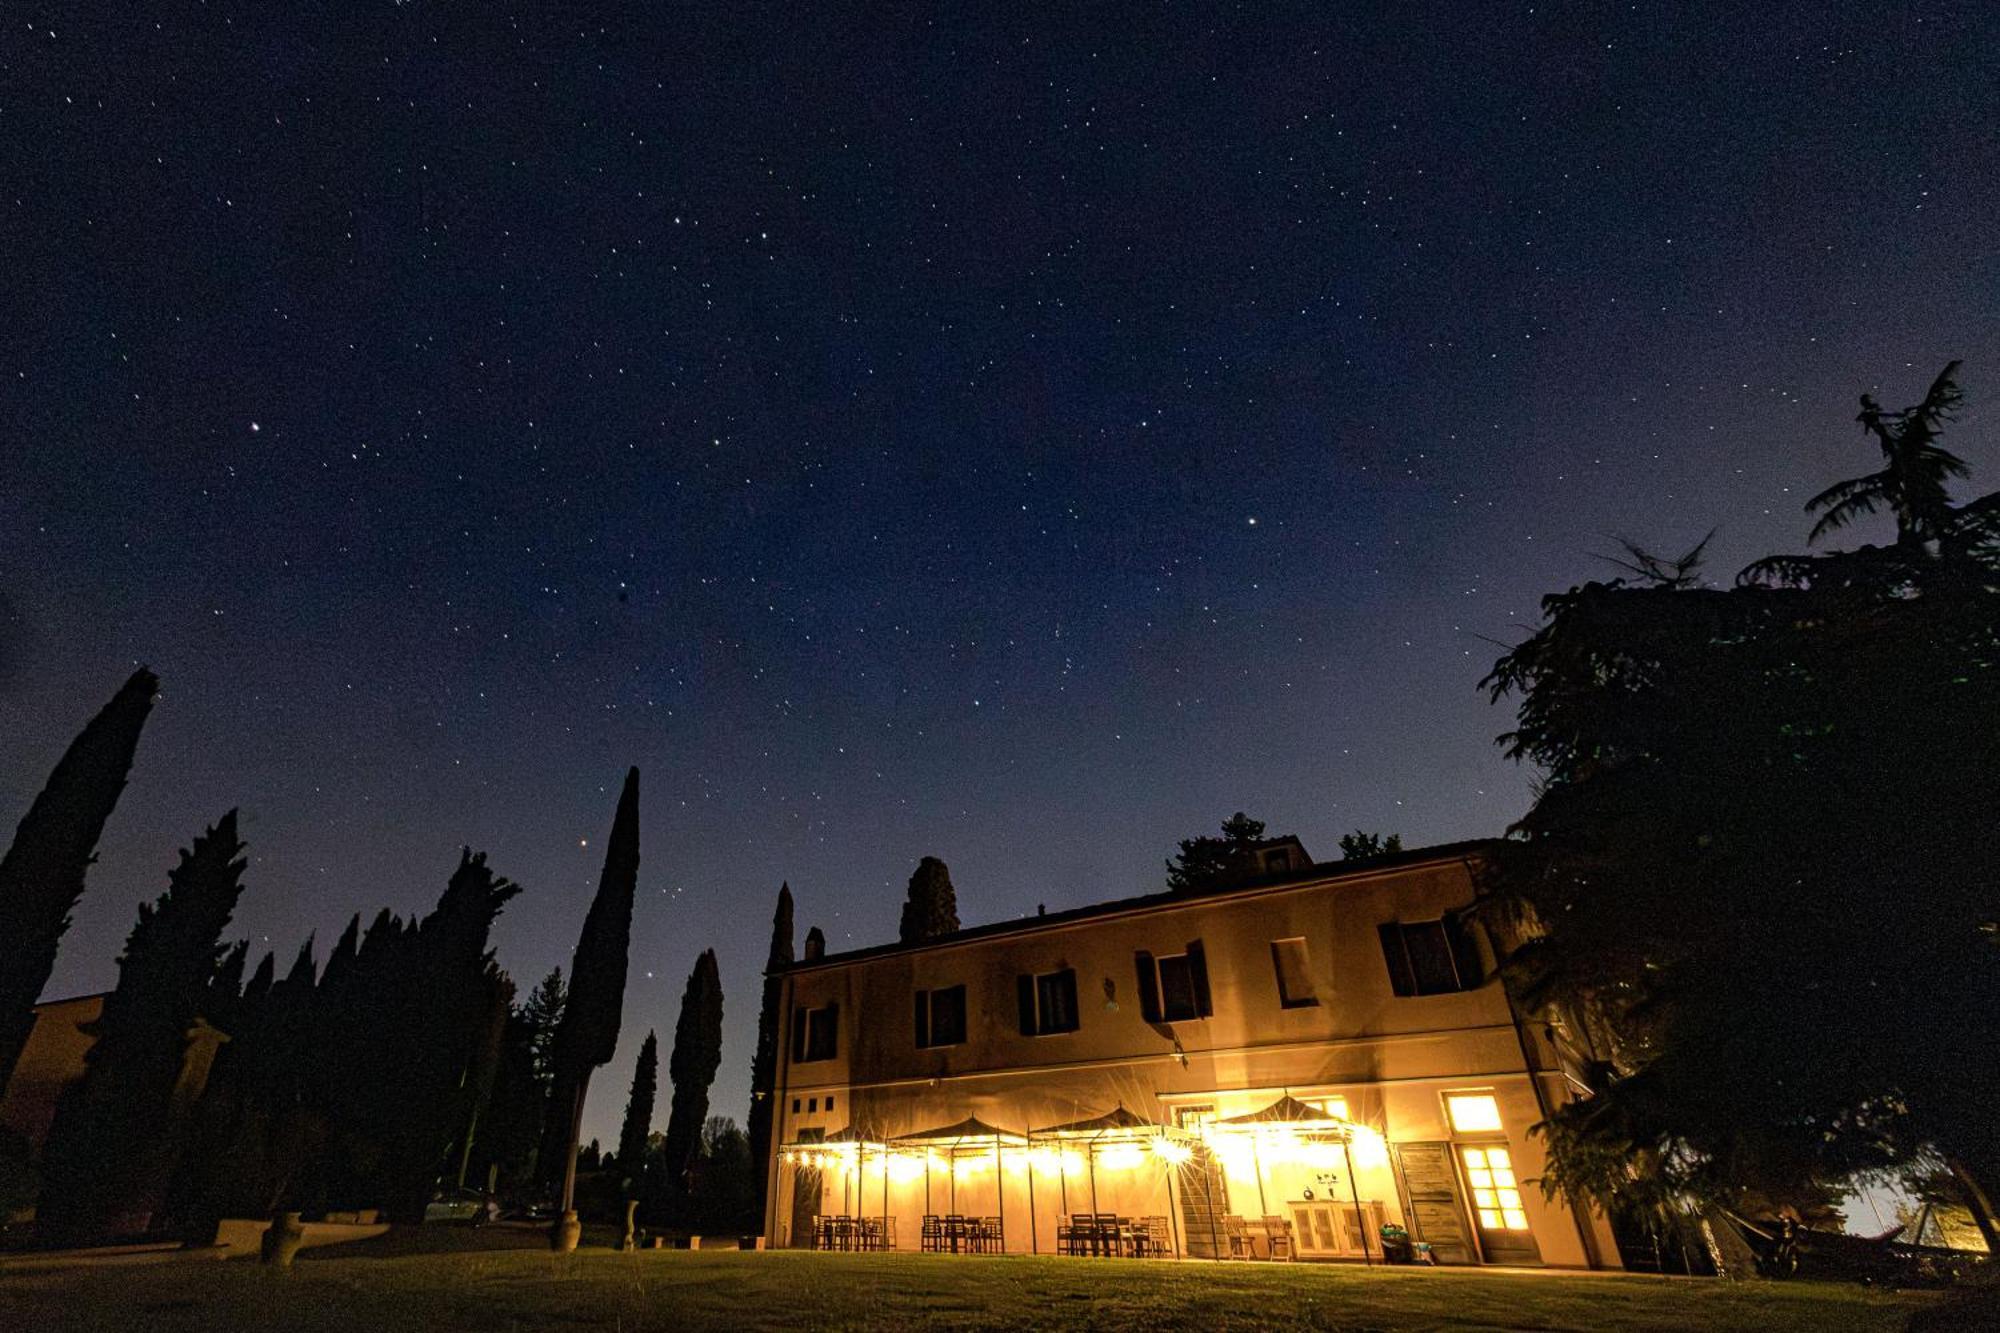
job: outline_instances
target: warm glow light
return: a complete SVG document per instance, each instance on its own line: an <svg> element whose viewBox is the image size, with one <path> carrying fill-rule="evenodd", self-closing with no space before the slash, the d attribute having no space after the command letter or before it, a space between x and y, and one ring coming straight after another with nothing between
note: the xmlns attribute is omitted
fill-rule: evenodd
<svg viewBox="0 0 2000 1333"><path fill-rule="evenodd" d="M1495 1132L1503 1128L1496 1098L1490 1094L1456 1094L1445 1097L1453 1129L1460 1133Z"/></svg>
<svg viewBox="0 0 2000 1333"><path fill-rule="evenodd" d="M1155 1137L1151 1142L1151 1149L1155 1156L1168 1164L1177 1166L1185 1163L1191 1159L1193 1154L1192 1149L1185 1145L1164 1137Z"/></svg>
<svg viewBox="0 0 2000 1333"><path fill-rule="evenodd" d="M1358 1126L1352 1131L1351 1150L1355 1169L1376 1169L1387 1165L1389 1160L1388 1148L1384 1136L1370 1127Z"/></svg>
<svg viewBox="0 0 2000 1333"><path fill-rule="evenodd" d="M1132 1169L1142 1164L1146 1156L1138 1144L1130 1142L1119 1142L1107 1146L1099 1152L1097 1159L1099 1165L1114 1170Z"/></svg>
<svg viewBox="0 0 2000 1333"><path fill-rule="evenodd" d="M922 1177L925 1173L925 1163L922 1158L899 1154L888 1158L888 1170L890 1178L897 1183L908 1183Z"/></svg>

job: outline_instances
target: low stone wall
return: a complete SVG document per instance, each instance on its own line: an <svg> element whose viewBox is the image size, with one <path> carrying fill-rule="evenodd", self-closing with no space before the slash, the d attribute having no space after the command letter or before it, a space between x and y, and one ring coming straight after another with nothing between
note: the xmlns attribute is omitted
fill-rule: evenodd
<svg viewBox="0 0 2000 1333"><path fill-rule="evenodd" d="M227 1257L256 1256L260 1254L262 1238L272 1223L269 1219L224 1219L219 1223L214 1243ZM389 1229L388 1223L304 1222L301 1250L368 1239L385 1234Z"/></svg>

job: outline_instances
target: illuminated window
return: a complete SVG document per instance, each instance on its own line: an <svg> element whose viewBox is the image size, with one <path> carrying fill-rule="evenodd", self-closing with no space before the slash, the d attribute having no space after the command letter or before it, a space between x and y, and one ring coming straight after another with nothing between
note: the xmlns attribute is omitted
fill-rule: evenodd
<svg viewBox="0 0 2000 1333"><path fill-rule="evenodd" d="M1482 1094L1453 1094L1446 1097L1447 1107L1453 1129L1458 1133L1479 1133L1500 1131L1503 1126L1494 1095Z"/></svg>
<svg viewBox="0 0 2000 1333"><path fill-rule="evenodd" d="M1318 1004L1313 984L1308 973L1308 945L1304 938L1290 938L1272 941L1271 948L1281 1005L1287 1009L1314 1006Z"/></svg>
<svg viewBox="0 0 2000 1333"><path fill-rule="evenodd" d="M1461 1147L1461 1153L1479 1224L1485 1230L1528 1230L1528 1223L1508 1150L1500 1147Z"/></svg>

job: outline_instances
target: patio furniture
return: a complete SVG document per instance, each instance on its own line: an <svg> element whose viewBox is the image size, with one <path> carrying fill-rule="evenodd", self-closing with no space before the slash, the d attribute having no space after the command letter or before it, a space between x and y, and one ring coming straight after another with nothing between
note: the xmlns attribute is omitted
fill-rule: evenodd
<svg viewBox="0 0 2000 1333"><path fill-rule="evenodd" d="M975 1241L976 1253L998 1253L1002 1251L1003 1235L1001 1221L998 1216L976 1219Z"/></svg>
<svg viewBox="0 0 2000 1333"><path fill-rule="evenodd" d="M955 1254L968 1250L971 1231L966 1217L959 1214L946 1214L943 1219L943 1231L946 1247L950 1252Z"/></svg>
<svg viewBox="0 0 2000 1333"><path fill-rule="evenodd" d="M1229 1257L1233 1259L1255 1257L1246 1221L1242 1216L1231 1214L1222 1219L1225 1237L1229 1247Z"/></svg>
<svg viewBox="0 0 2000 1333"><path fill-rule="evenodd" d="M933 1214L927 1214L922 1217L920 1237L921 1249L925 1252L941 1252L945 1247L945 1236L941 1216Z"/></svg>
<svg viewBox="0 0 2000 1333"><path fill-rule="evenodd" d="M1146 1217L1137 1227L1136 1232L1142 1246L1139 1257L1168 1257L1172 1252L1172 1240L1168 1218L1162 1214Z"/></svg>
<svg viewBox="0 0 2000 1333"><path fill-rule="evenodd" d="M1290 1232L1290 1223L1280 1215L1268 1215L1262 1218L1267 1237L1268 1257L1290 1261L1294 1256L1294 1249Z"/></svg>

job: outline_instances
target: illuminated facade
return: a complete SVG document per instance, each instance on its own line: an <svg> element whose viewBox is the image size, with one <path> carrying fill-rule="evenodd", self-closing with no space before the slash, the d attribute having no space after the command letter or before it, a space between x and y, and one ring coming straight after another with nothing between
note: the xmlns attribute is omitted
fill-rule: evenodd
<svg viewBox="0 0 2000 1333"><path fill-rule="evenodd" d="M1211 894L1151 896L965 930L948 938L804 960L782 973L786 1030L772 1092L777 1102L765 1238L773 1246L835 1243L863 1248L961 1248L932 1218L961 1217L966 1249L1086 1253L1073 1222L1079 1213L1118 1218L1129 1253L1379 1260L1382 1224L1400 1224L1446 1262L1618 1267L1615 1245L1603 1220L1541 1194L1542 1147L1526 1131L1568 1092L1552 1051L1515 1013L1492 970L1491 947L1460 913L1472 902L1474 843L1316 867L1301 850L1257 881Z"/></svg>

